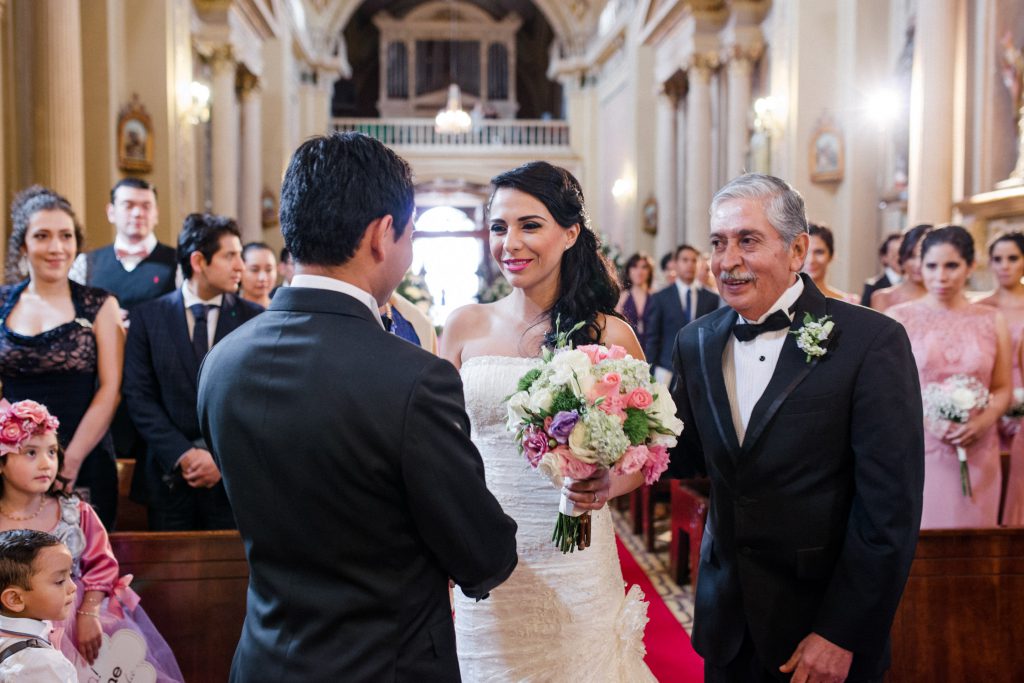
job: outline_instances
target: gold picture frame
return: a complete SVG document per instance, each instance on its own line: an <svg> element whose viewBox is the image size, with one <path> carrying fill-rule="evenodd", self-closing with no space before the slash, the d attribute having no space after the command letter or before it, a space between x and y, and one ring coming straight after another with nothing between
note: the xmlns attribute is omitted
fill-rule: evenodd
<svg viewBox="0 0 1024 683"><path fill-rule="evenodd" d="M147 111L140 101L137 93L133 93L131 101L120 110L117 125L117 158L118 168L123 171L141 173L148 173L152 171L153 161L153 129L151 119Z"/></svg>
<svg viewBox="0 0 1024 683"><path fill-rule="evenodd" d="M843 179L845 161L843 137L840 130L830 117L824 116L818 123L811 137L809 148L809 173L811 181L817 183L838 183Z"/></svg>
<svg viewBox="0 0 1024 683"><path fill-rule="evenodd" d="M642 229L647 233L652 235L656 234L658 226L658 207L656 198L652 195L644 203L642 209L643 220L642 225Z"/></svg>

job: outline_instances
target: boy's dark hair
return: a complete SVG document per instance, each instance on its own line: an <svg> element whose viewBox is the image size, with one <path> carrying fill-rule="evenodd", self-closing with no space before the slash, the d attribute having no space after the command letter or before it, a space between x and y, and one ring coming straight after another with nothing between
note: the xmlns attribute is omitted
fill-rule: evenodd
<svg viewBox="0 0 1024 683"><path fill-rule="evenodd" d="M240 231L235 221L229 217L206 213L202 214L194 213L188 215L183 222L183 227L178 237L176 257L185 279L191 278L193 270L190 260L191 253L199 251L208 265L212 258L220 248L221 237L226 234L233 235L241 239Z"/></svg>
<svg viewBox="0 0 1024 683"><path fill-rule="evenodd" d="M144 179L132 177L127 177L119 180L112 188L110 192L110 204L115 203L115 199L116 191L122 187L126 187L152 191L155 199L157 195L156 187Z"/></svg>
<svg viewBox="0 0 1024 683"><path fill-rule="evenodd" d="M29 584L33 571L32 566L41 549L63 544L60 539L48 533L29 529L20 529L0 532L0 592L14 585L29 591Z"/></svg>
<svg viewBox="0 0 1024 683"><path fill-rule="evenodd" d="M353 257L371 222L391 215L394 225L393 234L396 242L401 236L414 211L414 186L409 165L384 144L361 133L347 132L314 137L303 143L293 155L283 181L280 202L280 222L285 244L297 264L320 266L340 266Z"/></svg>

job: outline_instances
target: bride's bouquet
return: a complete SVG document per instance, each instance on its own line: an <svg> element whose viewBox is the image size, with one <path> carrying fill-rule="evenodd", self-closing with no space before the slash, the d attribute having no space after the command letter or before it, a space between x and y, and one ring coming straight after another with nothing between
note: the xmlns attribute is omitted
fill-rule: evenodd
<svg viewBox="0 0 1024 683"><path fill-rule="evenodd" d="M990 393L987 387L972 375L957 374L946 378L942 383L928 383L923 392L925 416L934 421L947 421L959 424L967 423L973 411L983 409L988 405ZM960 466L961 484L963 496L970 497L972 493L966 450L958 445L956 451Z"/></svg>
<svg viewBox="0 0 1024 683"><path fill-rule="evenodd" d="M668 452L683 429L667 387L652 380L649 365L628 355L622 347L593 345L570 348L567 340L583 323L568 332L557 334L556 349L544 349L541 365L528 371L518 382L517 391L507 398L507 426L530 465L548 477L556 488L593 475L600 466L620 474L643 472L646 484L653 484L668 467ZM588 547L590 539L590 513L578 511L563 492L552 540L564 553Z"/></svg>

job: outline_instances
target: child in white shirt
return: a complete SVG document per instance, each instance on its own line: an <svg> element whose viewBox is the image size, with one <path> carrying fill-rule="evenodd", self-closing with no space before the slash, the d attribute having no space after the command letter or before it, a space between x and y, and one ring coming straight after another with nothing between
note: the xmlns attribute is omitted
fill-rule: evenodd
<svg viewBox="0 0 1024 683"><path fill-rule="evenodd" d="M76 587L71 578L72 555L60 540L48 533L24 529L0 532L0 683L31 681L35 683L78 683L76 670L69 660L49 642L52 621L64 620L74 604Z"/></svg>

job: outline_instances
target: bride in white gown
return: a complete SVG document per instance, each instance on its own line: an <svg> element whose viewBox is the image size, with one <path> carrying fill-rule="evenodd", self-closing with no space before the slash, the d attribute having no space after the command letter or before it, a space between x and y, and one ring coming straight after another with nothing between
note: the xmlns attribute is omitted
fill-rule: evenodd
<svg viewBox="0 0 1024 683"><path fill-rule="evenodd" d="M505 398L515 391L517 380L537 363L542 345L551 343L556 319L564 330L581 321L588 323L571 338L575 345L588 343L619 344L636 358L644 357L631 327L613 314L619 291L589 227L579 183L569 172L543 162L534 162L495 177L489 213L490 250L514 292L497 303L466 306L451 315L442 339L442 355L461 369L473 439L483 459L488 487L517 525L518 566L508 581L493 591L488 599L477 602L455 591L455 622L460 670L464 681L624 682L655 681L644 663L643 634L647 605L638 586L625 591L607 501L642 484L642 474L618 477L603 469L589 479L573 483L569 496L580 508L592 511L592 546L564 556L551 540L560 493L520 455L506 426Z"/></svg>

